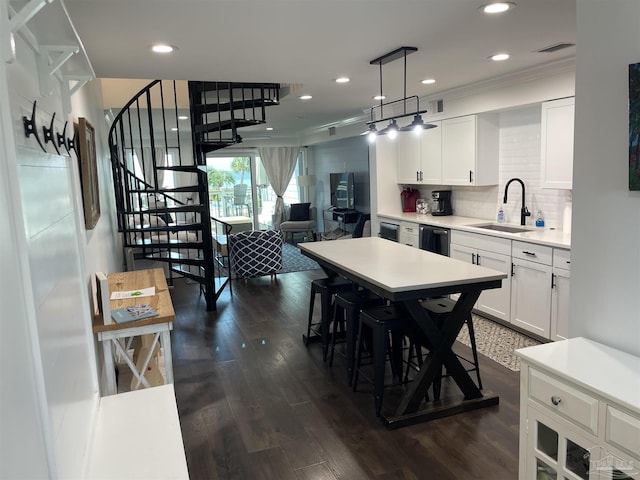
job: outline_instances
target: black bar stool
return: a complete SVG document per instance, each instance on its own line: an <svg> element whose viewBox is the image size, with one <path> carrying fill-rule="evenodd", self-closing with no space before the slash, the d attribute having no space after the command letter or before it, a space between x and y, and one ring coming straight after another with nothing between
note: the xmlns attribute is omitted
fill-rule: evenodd
<svg viewBox="0 0 640 480"><path fill-rule="evenodd" d="M329 356L329 366L332 366L335 348L338 338L338 329L344 317L345 328L346 360L348 385L352 385L357 335L359 327L360 312L362 308L376 306L382 306L386 303L384 299L367 290L337 292L334 301L333 319L334 325L331 340L331 348Z"/></svg>
<svg viewBox="0 0 640 480"><path fill-rule="evenodd" d="M438 298L422 302L422 307L426 309L429 314L440 328L441 328L447 317L451 312L455 304L455 302L447 298ZM482 385L474 329L472 316L470 315L465 322L467 326L469 335L473 359L471 360L459 355L459 359L471 365L467 372L475 371L478 383L478 388L482 390ZM434 398L438 401L440 394L440 378L434 382Z"/></svg>
<svg viewBox="0 0 640 480"><path fill-rule="evenodd" d="M352 290L354 286L352 282L341 277L333 277L329 278L316 279L311 282L310 303L309 310L307 334L303 336L303 340L306 347L313 342L322 341L323 360L326 360L329 344L329 331L332 313L331 303L335 294L341 292ZM313 317L315 300L316 294L320 294L321 302L321 317L320 322L313 323Z"/></svg>
<svg viewBox="0 0 640 480"><path fill-rule="evenodd" d="M353 376L353 392L357 389L358 379L363 366L362 362L364 342L364 331L367 327L371 330L373 339L372 352L374 371L374 396L376 416L380 416L384 390L385 366L388 355L394 375L400 382L402 378L402 345L405 329L408 322L407 315L394 305L387 306L366 308L361 311L357 345L356 359ZM391 343L389 339L390 332L392 337Z"/></svg>

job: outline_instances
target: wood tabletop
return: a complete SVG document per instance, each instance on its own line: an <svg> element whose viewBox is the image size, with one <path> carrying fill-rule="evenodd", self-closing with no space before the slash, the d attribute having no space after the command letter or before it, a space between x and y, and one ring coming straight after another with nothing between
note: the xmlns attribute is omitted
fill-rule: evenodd
<svg viewBox="0 0 640 480"><path fill-rule="evenodd" d="M159 312L159 316L134 321L123 324L118 324L114 321L105 325L101 315L95 315L93 329L94 333L118 329L139 327L175 321L175 313L163 269L157 268L151 269L112 273L107 276L110 294L116 291L127 291L155 287L156 295L138 298L130 298L110 301L110 310L141 304L148 304Z"/></svg>

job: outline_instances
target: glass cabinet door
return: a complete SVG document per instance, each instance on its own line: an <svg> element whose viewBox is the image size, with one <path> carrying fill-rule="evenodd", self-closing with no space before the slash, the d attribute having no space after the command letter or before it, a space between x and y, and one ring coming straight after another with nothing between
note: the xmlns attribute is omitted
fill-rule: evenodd
<svg viewBox="0 0 640 480"><path fill-rule="evenodd" d="M529 433L529 450L531 454L528 470L529 474L527 478L533 480L605 480L605 478L597 475L590 477L591 453L588 449L594 446L595 440L591 441L579 437L565 429L561 428L560 424L549 418L536 412L530 416ZM530 412L535 412L532 408Z"/></svg>

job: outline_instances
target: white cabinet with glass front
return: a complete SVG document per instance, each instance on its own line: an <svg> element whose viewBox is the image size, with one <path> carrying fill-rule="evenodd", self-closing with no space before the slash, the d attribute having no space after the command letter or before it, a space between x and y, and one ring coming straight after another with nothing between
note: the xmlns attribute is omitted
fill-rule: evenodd
<svg viewBox="0 0 640 480"><path fill-rule="evenodd" d="M520 447L519 480L640 480L640 358L583 338L572 339L521 349L515 352L521 359L520 398Z"/></svg>

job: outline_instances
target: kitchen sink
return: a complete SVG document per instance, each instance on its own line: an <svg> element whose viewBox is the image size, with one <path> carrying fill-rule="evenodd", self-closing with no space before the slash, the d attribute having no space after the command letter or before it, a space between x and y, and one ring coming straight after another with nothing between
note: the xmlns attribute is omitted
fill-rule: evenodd
<svg viewBox="0 0 640 480"><path fill-rule="evenodd" d="M519 233L531 231L531 229L524 227L514 226L499 224L478 224L474 225L470 225L468 226L479 228L497 231L512 233Z"/></svg>

